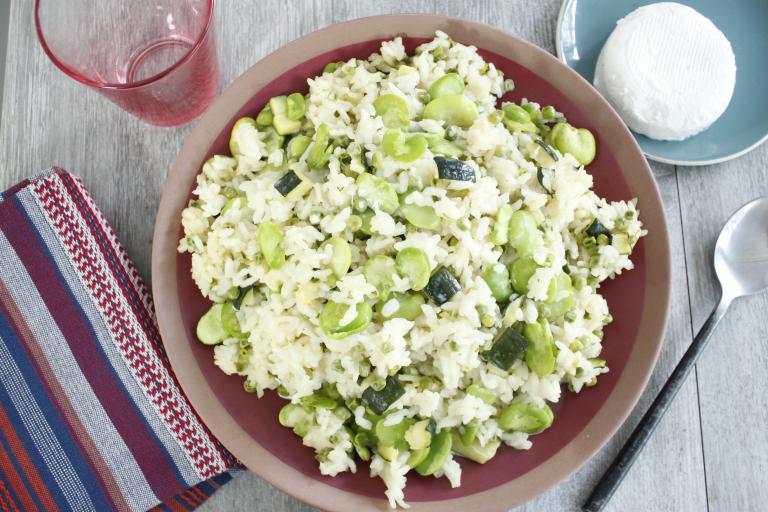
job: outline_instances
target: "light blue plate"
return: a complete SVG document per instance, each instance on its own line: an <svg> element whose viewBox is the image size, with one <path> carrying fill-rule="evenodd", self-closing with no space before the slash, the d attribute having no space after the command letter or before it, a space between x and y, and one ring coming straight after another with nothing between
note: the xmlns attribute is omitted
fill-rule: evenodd
<svg viewBox="0 0 768 512"><path fill-rule="evenodd" d="M648 158L662 162L683 165L707 165L721 162L746 154L768 138L768 0L678 0L678 2L690 6L711 20L729 39L736 57L737 73L735 91L727 110L708 130L683 141L657 141L635 133L635 137ZM597 58L604 43L619 20L638 7L656 2L639 0L564 0L558 20L556 43L558 57L592 83Z"/></svg>

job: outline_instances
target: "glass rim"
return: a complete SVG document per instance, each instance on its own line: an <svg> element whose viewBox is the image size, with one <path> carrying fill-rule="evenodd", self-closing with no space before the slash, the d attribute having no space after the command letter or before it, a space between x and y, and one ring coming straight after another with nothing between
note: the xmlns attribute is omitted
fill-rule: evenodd
<svg viewBox="0 0 768 512"><path fill-rule="evenodd" d="M179 59L172 65L160 72L145 79L129 83L120 83L98 82L87 77L74 70L59 60L49 46L43 33L39 16L40 0L35 0L34 17L37 37L45 53L54 65L76 81L98 89L125 90L136 89L155 82L168 75L187 61L199 49L208 33L212 24L214 4L214 0L206 0L208 11L204 26L196 38L193 46Z"/></svg>

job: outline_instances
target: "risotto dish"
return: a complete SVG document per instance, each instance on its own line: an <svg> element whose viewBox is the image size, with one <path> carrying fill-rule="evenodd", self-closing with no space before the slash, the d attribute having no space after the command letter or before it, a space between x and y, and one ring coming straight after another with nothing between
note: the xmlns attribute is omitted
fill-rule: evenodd
<svg viewBox="0 0 768 512"><path fill-rule="evenodd" d="M446 478L452 486L460 486L462 465L487 463L503 445L525 451L557 419L550 408L563 394L595 385L609 365L600 357L604 326L613 321L599 285L633 266L629 255L643 232L634 201L607 202L592 191L593 179L587 168L599 149L589 130L572 126L555 105L539 105L533 97L516 103L499 101L515 84L470 47L439 33L408 56L400 38L385 42L370 58L328 63L320 76L308 79L309 92L273 97L255 117L238 119L231 132L230 155L216 155L205 163L182 219L184 234L178 250L191 253L192 276L203 295L214 303L197 324L198 340L211 346L216 365L227 374L242 376L244 389L258 397L272 389L286 400L278 419L314 451L322 475L361 470L361 460L369 463L371 476L383 479L390 507L407 507L404 491L409 474Z"/></svg>

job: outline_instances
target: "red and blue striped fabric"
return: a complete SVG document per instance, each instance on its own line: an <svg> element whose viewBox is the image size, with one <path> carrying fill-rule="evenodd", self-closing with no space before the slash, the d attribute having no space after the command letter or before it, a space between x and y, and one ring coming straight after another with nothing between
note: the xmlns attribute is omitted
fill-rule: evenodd
<svg viewBox="0 0 768 512"><path fill-rule="evenodd" d="M209 432L187 400L170 368L157 330L151 297L119 242L80 180L56 167L0 195L0 512L33 511L100 511L193 510L237 472L240 465Z"/></svg>

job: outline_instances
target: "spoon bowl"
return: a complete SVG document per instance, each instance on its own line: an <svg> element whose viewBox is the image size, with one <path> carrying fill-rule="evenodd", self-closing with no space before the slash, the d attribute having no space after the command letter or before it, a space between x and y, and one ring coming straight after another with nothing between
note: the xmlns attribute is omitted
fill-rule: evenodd
<svg viewBox="0 0 768 512"><path fill-rule="evenodd" d="M730 298L757 293L768 288L768 196L748 203L732 215L723 228L716 244L714 256L714 265L724 296Z"/></svg>

